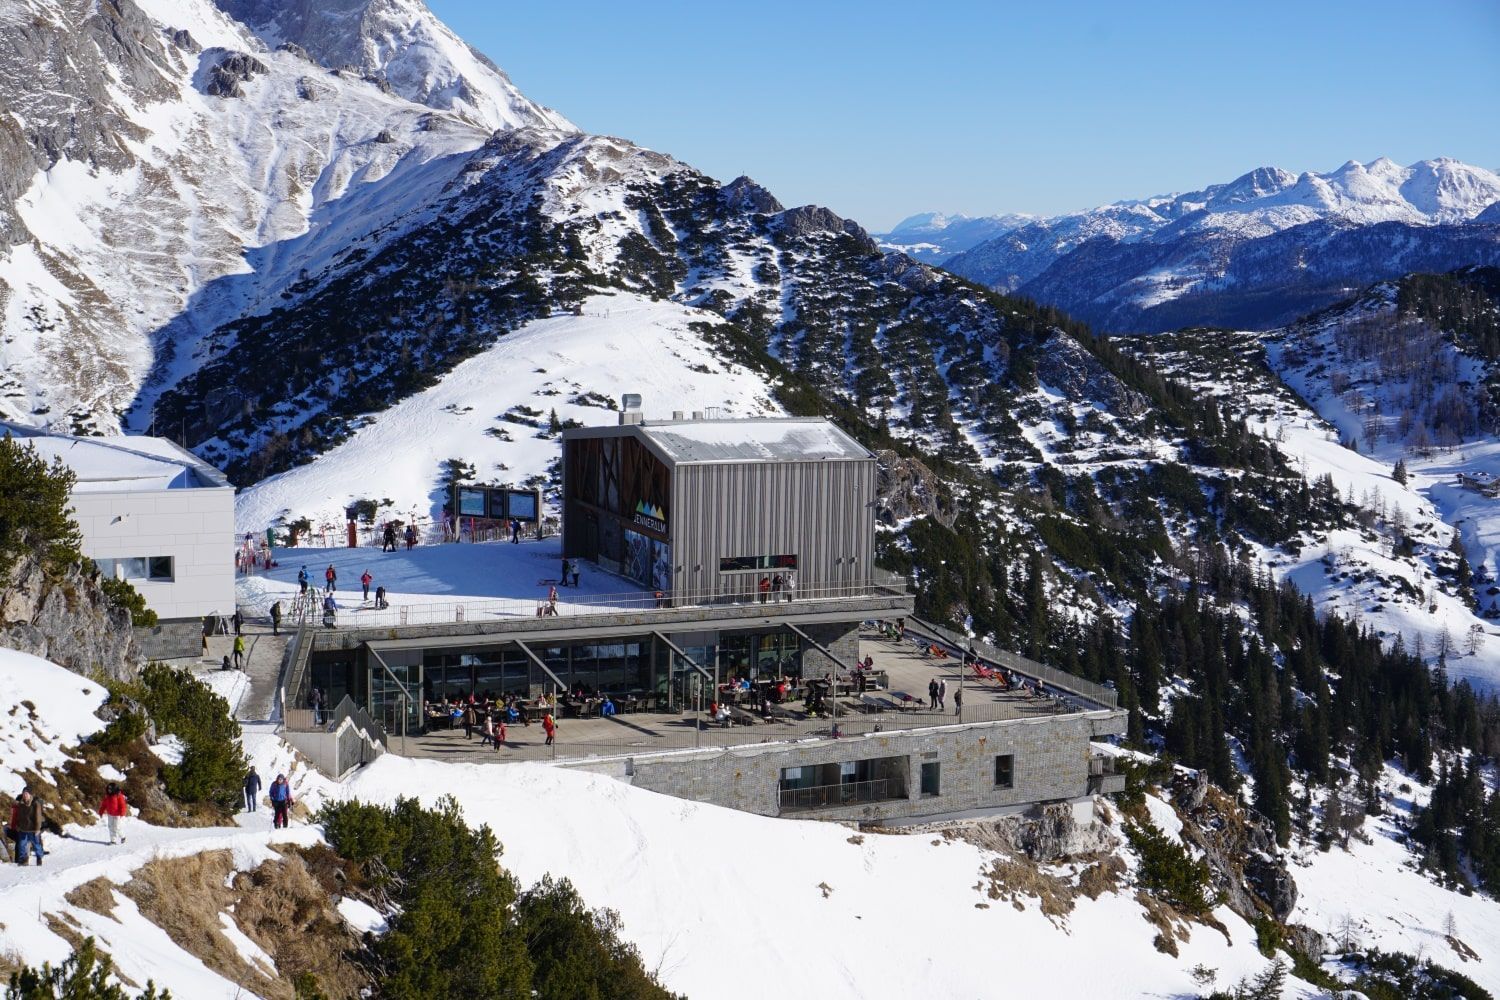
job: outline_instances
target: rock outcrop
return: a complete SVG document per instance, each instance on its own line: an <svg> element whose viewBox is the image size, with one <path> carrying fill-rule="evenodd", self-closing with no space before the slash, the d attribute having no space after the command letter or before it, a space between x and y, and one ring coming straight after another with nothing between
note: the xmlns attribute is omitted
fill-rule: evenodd
<svg viewBox="0 0 1500 1000"><path fill-rule="evenodd" d="M0 646L17 649L49 660L82 675L126 679L134 677L143 664L135 642L130 613L109 601L97 579L84 573L82 565L73 565L61 574L48 574L38 556L27 555L18 561L0 582Z"/></svg>
<svg viewBox="0 0 1500 1000"><path fill-rule="evenodd" d="M1282 923L1291 913L1298 897L1295 882L1275 840L1275 832L1270 820L1254 810L1243 808L1219 789L1209 784L1201 770L1195 777L1181 777L1174 785L1174 798L1185 816L1182 838L1201 850L1214 873L1217 887L1224 890L1227 904L1234 912L1251 921L1267 914Z"/></svg>
<svg viewBox="0 0 1500 1000"><path fill-rule="evenodd" d="M877 454L876 494L878 506L877 516L883 525L894 526L912 517L931 516L946 526L951 526L957 515L951 495L936 474L919 460L900 456L889 450L879 450Z"/></svg>

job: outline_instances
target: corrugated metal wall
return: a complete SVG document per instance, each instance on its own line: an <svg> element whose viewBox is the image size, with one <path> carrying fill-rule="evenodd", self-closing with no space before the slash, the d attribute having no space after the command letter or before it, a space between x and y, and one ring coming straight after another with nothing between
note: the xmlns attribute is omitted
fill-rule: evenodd
<svg viewBox="0 0 1500 1000"><path fill-rule="evenodd" d="M720 557L797 554L797 597L811 596L811 591L834 586L846 587L867 582L873 572L875 461L865 461L825 461L684 465L674 469L672 522L669 526L673 544L674 590L679 593L730 593L753 587L760 574L720 574Z"/></svg>

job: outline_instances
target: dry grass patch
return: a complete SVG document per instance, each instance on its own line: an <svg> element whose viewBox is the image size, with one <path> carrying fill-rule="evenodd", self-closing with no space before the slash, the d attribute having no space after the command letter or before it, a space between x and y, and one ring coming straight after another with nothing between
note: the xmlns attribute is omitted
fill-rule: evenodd
<svg viewBox="0 0 1500 1000"><path fill-rule="evenodd" d="M115 885L103 876L77 886L63 897L69 904L113 919L116 902L114 894Z"/></svg>
<svg viewBox="0 0 1500 1000"><path fill-rule="evenodd" d="M1127 869L1124 861L1119 855L1110 854L1087 866L1078 876L1078 892L1092 900L1096 900L1106 892L1118 892Z"/></svg>
<svg viewBox="0 0 1500 1000"><path fill-rule="evenodd" d="M1025 909L1024 898L1037 898L1043 913L1055 924L1072 911L1077 892L1069 879L1044 871L1039 864L1028 859L1007 856L995 859L982 874L982 881L977 887L986 893L991 900L1009 902L1018 912Z"/></svg>
<svg viewBox="0 0 1500 1000"><path fill-rule="evenodd" d="M264 863L252 872L235 872L230 852L216 851L180 858L155 860L143 866L121 891L135 902L147 919L163 929L173 941L223 977L268 1000L294 1000L294 981L309 974L328 998L356 998L371 980L351 958L360 945L335 908L332 895L299 853ZM228 914L242 932L270 955L276 966L274 974L244 959L223 931L220 914ZM320 855L312 851L326 869L332 866Z"/></svg>

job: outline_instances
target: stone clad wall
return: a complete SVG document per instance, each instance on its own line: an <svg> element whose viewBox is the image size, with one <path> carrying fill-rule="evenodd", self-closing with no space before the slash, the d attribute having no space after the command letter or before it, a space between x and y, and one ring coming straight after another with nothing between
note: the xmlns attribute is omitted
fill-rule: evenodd
<svg viewBox="0 0 1500 1000"><path fill-rule="evenodd" d="M769 816L783 815L778 802L781 768L901 756L907 767L908 798L840 807L790 811L784 815L802 818L873 821L1023 807L1034 803L1078 799L1088 794L1089 740L1095 737L1124 733L1126 714L1102 711L1041 718L957 725L904 732L880 733L846 739L758 745L634 758L626 768L634 785L662 793ZM932 761L941 766L941 789L937 796L920 795L921 765ZM1009 790L994 787L995 756L1014 755L1014 782ZM586 769L619 775L619 766L581 762Z"/></svg>

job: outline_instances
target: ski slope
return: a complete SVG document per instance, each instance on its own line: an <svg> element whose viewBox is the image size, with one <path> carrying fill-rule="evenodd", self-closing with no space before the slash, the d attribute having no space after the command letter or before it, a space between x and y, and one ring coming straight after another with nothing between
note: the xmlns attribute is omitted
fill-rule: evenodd
<svg viewBox="0 0 1500 1000"><path fill-rule="evenodd" d="M436 384L375 415L349 439L309 464L263 480L237 496L236 518L239 531L258 531L306 515L315 524L342 525L344 508L355 499L389 500L393 516L424 521L442 512L442 463L454 457L473 464L478 483L520 483L544 479L560 455L560 441L545 432L551 414L584 424L614 423L620 394L640 392L648 419L717 406L733 417L781 413L761 376L721 360L692 324L723 324L716 314L624 293L589 297L579 315L563 315L534 321L501 338L493 347L459 364ZM537 422L537 426L502 419L506 414ZM525 406L539 416L525 415L516 408Z"/></svg>

